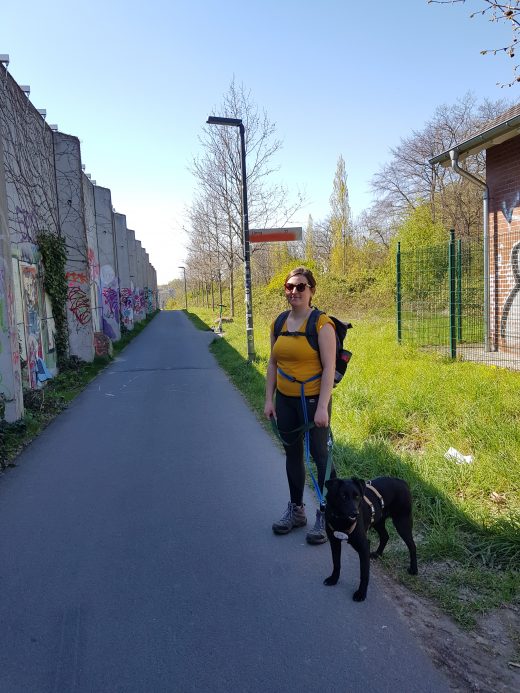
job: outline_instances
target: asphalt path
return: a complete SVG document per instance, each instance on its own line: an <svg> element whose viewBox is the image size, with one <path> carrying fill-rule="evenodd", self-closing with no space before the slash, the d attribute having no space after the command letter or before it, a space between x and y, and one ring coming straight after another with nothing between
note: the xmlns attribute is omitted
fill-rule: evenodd
<svg viewBox="0 0 520 693"><path fill-rule="evenodd" d="M336 588L321 585L331 569L330 547L306 545L304 528L283 537L273 535L270 524L280 516L288 500L283 454L220 369L208 349L212 334L196 330L182 312L162 312L17 459L17 466L0 477L0 693L21 693L290 692L297 691L435 693L450 689L419 645L373 575L366 602L354 603L351 598L358 581L357 557L349 547L344 551L342 576ZM306 497L309 520L313 519L316 506L310 489Z"/></svg>

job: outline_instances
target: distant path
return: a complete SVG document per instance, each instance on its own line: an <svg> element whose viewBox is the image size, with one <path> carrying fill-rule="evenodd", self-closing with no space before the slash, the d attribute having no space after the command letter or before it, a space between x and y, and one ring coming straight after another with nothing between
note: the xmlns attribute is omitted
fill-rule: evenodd
<svg viewBox="0 0 520 693"><path fill-rule="evenodd" d="M335 589L321 585L330 568L329 546L306 546L304 529L279 538L271 533L271 522L280 515L287 501L283 456L208 352L210 335L196 330L182 312L162 312L18 459L18 467L0 477L0 693L192 693L363 692L422 693L448 691L448 686L419 647L374 577L366 603L354 604L351 599L358 575L355 553L345 550L343 575ZM306 498L310 519L314 513L314 499Z"/></svg>

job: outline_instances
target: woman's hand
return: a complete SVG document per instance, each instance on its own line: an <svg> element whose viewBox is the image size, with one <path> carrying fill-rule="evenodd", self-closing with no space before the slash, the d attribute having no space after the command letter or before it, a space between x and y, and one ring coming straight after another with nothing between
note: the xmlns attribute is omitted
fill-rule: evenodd
<svg viewBox="0 0 520 693"><path fill-rule="evenodd" d="M314 419L315 427L327 427L329 424L329 416L327 407L319 405L318 406L315 413Z"/></svg>
<svg viewBox="0 0 520 693"><path fill-rule="evenodd" d="M270 401L266 401L264 408L264 413L266 417L266 418L270 419L272 417L276 419L275 408L273 403L272 400Z"/></svg>

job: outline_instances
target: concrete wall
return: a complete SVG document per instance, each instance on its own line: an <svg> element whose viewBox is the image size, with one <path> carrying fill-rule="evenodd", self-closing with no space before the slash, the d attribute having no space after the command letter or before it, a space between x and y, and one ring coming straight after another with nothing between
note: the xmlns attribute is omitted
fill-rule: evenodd
<svg viewBox="0 0 520 693"><path fill-rule="evenodd" d="M136 320L141 321L146 317L145 305L143 275L143 259L142 246L140 241L136 239L135 244L136 270L136 286L134 290L134 315Z"/></svg>
<svg viewBox="0 0 520 693"><path fill-rule="evenodd" d="M58 203L59 221L61 232L66 241L67 253L66 275L68 284L67 307L67 321L69 341L69 354L88 362L92 361L94 357L93 328L88 251L82 182L80 143L77 138L58 132L54 132L54 149Z"/></svg>
<svg viewBox="0 0 520 693"><path fill-rule="evenodd" d="M2 136L0 128L0 398L2 402L3 418L10 423L22 417L24 413L19 349L15 315L15 305L13 281L10 237L8 223L8 210L4 168L4 156ZM0 80L5 80L4 76L0 71Z"/></svg>
<svg viewBox="0 0 520 693"><path fill-rule="evenodd" d="M102 320L103 324L102 331L111 341L117 341L121 338L120 325L119 287L115 249L115 239L111 195L110 190L99 186L94 186L94 192L97 234L99 257L102 300Z"/></svg>
<svg viewBox="0 0 520 693"><path fill-rule="evenodd" d="M38 388L43 380L42 365L52 373L56 373L56 350L54 340L54 324L50 302L45 293L43 280L44 274L37 239L40 232L58 234L58 216L52 132L43 119L11 76L2 73L0 108L0 131L3 143L3 163L7 204L7 216L13 262L13 281L15 314L20 352L22 381L23 387Z"/></svg>
<svg viewBox="0 0 520 693"><path fill-rule="evenodd" d="M486 174L490 195L489 215L490 249L490 284L491 336L494 347L504 351L520 351L520 135L486 151Z"/></svg>
<svg viewBox="0 0 520 693"><path fill-rule="evenodd" d="M82 177L82 187L84 207L86 236L87 240L87 255L89 274L89 292L91 308L93 332L96 333L102 332L102 300L100 271L95 208L94 187L88 177L83 172Z"/></svg>
<svg viewBox="0 0 520 693"><path fill-rule="evenodd" d="M128 236L126 222L126 216L116 213L114 215L114 222L116 238L116 250L120 292L120 300L121 322L127 330L133 329L133 293L130 274L130 267L128 247Z"/></svg>
<svg viewBox="0 0 520 693"><path fill-rule="evenodd" d="M120 340L120 318L128 329L132 328L135 303L141 320L145 317L143 290L150 274L144 274L145 259L134 232L126 230L126 216L113 213L110 190L93 184L82 170L80 143L76 137L52 130L15 81L0 63L0 419L14 421L23 416L23 388L40 388L57 370L55 328L49 296L45 293L43 264L38 239L41 233L63 236L67 245L66 276L68 283L67 317L69 354L90 362L95 353L108 353L112 341Z"/></svg>

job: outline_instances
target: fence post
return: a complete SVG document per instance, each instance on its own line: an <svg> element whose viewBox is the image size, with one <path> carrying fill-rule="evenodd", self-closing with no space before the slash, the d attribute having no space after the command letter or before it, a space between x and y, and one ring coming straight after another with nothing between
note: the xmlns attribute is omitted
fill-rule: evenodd
<svg viewBox="0 0 520 693"><path fill-rule="evenodd" d="M400 242L397 243L396 266L396 286L397 308L397 338L399 343L401 343L402 337L402 324L401 301L401 257Z"/></svg>
<svg viewBox="0 0 520 693"><path fill-rule="evenodd" d="M457 279L457 298L456 302L457 306L457 340L460 344L462 340L462 272L462 243L460 238L457 241L456 257Z"/></svg>
<svg viewBox="0 0 520 693"><path fill-rule="evenodd" d="M455 254L455 234L454 230L450 230L449 255L449 263L448 267L449 271L449 331L450 353L451 358L456 358L456 277Z"/></svg>

